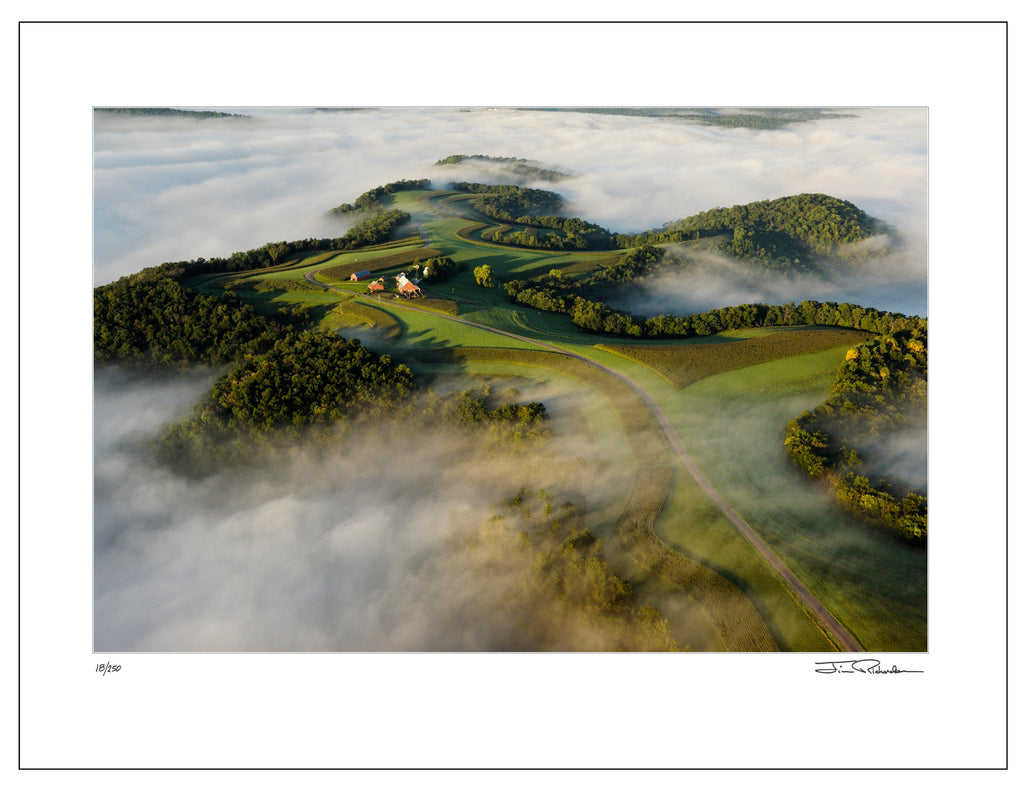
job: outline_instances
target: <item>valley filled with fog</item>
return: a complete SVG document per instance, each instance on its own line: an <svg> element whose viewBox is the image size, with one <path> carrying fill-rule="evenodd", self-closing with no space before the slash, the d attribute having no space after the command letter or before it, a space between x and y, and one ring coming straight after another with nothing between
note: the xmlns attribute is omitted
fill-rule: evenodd
<svg viewBox="0 0 1024 791"><path fill-rule="evenodd" d="M630 415L583 403L576 387L517 378L522 398L546 404L556 440L517 455L483 452L479 441L399 417L350 433L329 447L302 439L284 444L261 462L194 477L157 462L156 444L168 425L185 418L226 367L189 366L159 375L111 365L96 367L94 387L94 649L98 651L424 651L605 650L616 639L581 621L540 614L524 629L522 581L535 571L503 544L480 543L478 532L498 515L521 527L507 504L518 490L549 491L554 503L575 502L586 525L608 539L636 472L628 450L608 448L627 429ZM247 117L96 116L94 146L95 287L162 263L226 256L271 242L342 236L356 221L327 212L377 186L402 179L428 179L440 190L450 181L496 181L481 161L439 168L436 161L457 153L526 158L568 175L563 180L519 182L565 196L568 214L622 233L640 233L706 210L803 193L820 193L849 201L883 224L886 232L861 242L854 262L840 271L775 272L744 265L712 249L686 247L679 265L633 282L610 305L639 314L688 314L741 303L838 302L927 317L927 114L921 108L848 109L845 116L769 129L699 125L678 119L517 109L399 108L370 109L217 108ZM549 317L502 325L523 317L490 293L462 305L500 326L567 344L600 345L597 336L565 339L575 328ZM642 602L654 602L670 615L678 644L695 651L721 648L693 601L669 601L659 584L646 579ZM781 397L814 406L844 352L830 347L804 369L772 368ZM926 488L924 421L919 429L878 443L881 468L906 467L914 485ZM923 564L899 548L909 579L906 610L921 609ZM344 331L400 358L416 340L382 341L381 334L357 325ZM455 346L459 331L439 319L422 332L424 345ZM463 387L470 379L427 365L438 389ZM644 385L670 406L684 402L652 373ZM879 564L881 542L870 536L857 551ZM807 485L793 474L786 478L787 494ZM844 522L837 547L857 528ZM746 583L723 571L729 585ZM318 283L312 270L301 286Z"/></svg>
<svg viewBox="0 0 1024 791"><path fill-rule="evenodd" d="M569 199L570 213L617 232L640 232L709 209L803 193L824 193L848 201L894 228L903 245L898 260L867 260L858 279L734 285L730 272L701 272L646 297L662 311L678 305L678 312L746 301L817 299L843 301L916 315L926 315L926 113L924 109L878 108L843 111L856 117L815 121L772 130L703 126L674 119L509 109L395 108L336 111L298 109L220 108L248 118L97 117L95 137L95 285L159 263L225 255L274 241L338 235L343 227L325 211L377 185L400 179L472 180L483 175L468 168L449 170L433 167L439 159L459 153L534 159L574 177L557 183L528 185L554 189Z"/></svg>

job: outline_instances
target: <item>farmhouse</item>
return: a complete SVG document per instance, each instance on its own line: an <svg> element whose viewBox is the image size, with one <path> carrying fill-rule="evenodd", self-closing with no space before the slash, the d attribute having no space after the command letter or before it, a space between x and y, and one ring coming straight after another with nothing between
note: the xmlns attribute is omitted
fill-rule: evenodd
<svg viewBox="0 0 1024 791"><path fill-rule="evenodd" d="M421 290L414 282L409 280L404 272L396 276L397 290L400 295L407 297L417 297L422 296Z"/></svg>
<svg viewBox="0 0 1024 791"><path fill-rule="evenodd" d="M384 278L379 278L379 279L369 284L369 292L381 292L385 290Z"/></svg>
<svg viewBox="0 0 1024 791"><path fill-rule="evenodd" d="M371 276L371 272L368 270L363 270L358 272L353 273L350 277L350 281L356 282L367 279Z"/></svg>
<svg viewBox="0 0 1024 791"><path fill-rule="evenodd" d="M420 288L412 282L407 280L403 285L399 286L398 293L407 297L418 297L422 296L422 292Z"/></svg>

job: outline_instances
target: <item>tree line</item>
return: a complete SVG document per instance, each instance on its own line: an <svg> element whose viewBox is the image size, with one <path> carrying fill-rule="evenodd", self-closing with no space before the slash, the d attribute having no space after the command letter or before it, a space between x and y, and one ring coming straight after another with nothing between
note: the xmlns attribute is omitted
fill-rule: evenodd
<svg viewBox="0 0 1024 791"><path fill-rule="evenodd" d="M482 454L517 455L552 436L547 409L542 402L518 403L514 391L494 397L487 388L441 393L421 388L410 368L386 355L376 355L356 341L308 331L286 335L264 354L247 356L238 366L220 378L194 408L191 416L168 427L155 444L157 460L181 474L199 478L231 465L263 463L272 459L275 449L302 439L327 448L357 430L407 434L426 426L477 437Z"/></svg>
<svg viewBox="0 0 1024 791"><path fill-rule="evenodd" d="M832 487L837 501L855 516L911 541L924 541L927 537L927 498L904 484L901 491L880 476L863 474L862 469L870 454L862 446L862 437L884 436L915 420L924 420L927 396L927 329L924 325L878 335L850 350L839 370L829 398L812 411L806 411L788 423L784 442L788 455L809 477L824 480Z"/></svg>
<svg viewBox="0 0 1024 791"><path fill-rule="evenodd" d="M562 235L556 234L546 234L542 237L528 231L495 231L488 240L495 243L515 246L557 250L603 250L612 249L618 246L616 240L610 232L602 227L575 217L547 216L524 216L513 219L514 224L560 231Z"/></svg>
<svg viewBox="0 0 1024 791"><path fill-rule="evenodd" d="M519 217L556 213L563 207L563 200L561 196L551 191L522 187L510 184L485 184L470 182L459 182L452 185L452 190L476 194L471 202L475 209L486 216L502 221L510 222Z"/></svg>
<svg viewBox="0 0 1024 791"><path fill-rule="evenodd" d="M814 325L845 327L879 333L920 327L922 319L846 303L824 302L809 300L781 305L751 304L717 308L685 316L666 314L644 317L611 308L598 298L609 286L623 283L648 273L663 259L664 252L661 248L645 245L633 249L612 264L601 267L587 278L579 281L566 277L557 268L531 280L513 280L504 285L506 292L515 302L545 311L568 314L575 325L590 332L641 338L683 338L716 334L725 330L758 327Z"/></svg>
<svg viewBox="0 0 1024 791"><path fill-rule="evenodd" d="M234 252L229 257L198 258L187 261L169 262L142 270L141 274L154 277L167 276L177 279L200 275L236 272L269 268L287 260L291 256L306 252L354 250L383 243L389 239L397 228L409 222L411 216L399 210L387 210L368 217L351 228L344 236L335 238L310 238L293 241L272 242L251 250Z"/></svg>
<svg viewBox="0 0 1024 791"><path fill-rule="evenodd" d="M822 194L804 194L710 210L667 224L661 228L634 234L616 233L577 217L565 217L557 214L563 203L558 193L509 185L492 185L462 182L452 185L453 189L477 194L471 203L478 212L498 221L521 226L554 230L561 233L540 235L522 230L493 232L488 240L495 243L542 249L624 249L648 245L663 245L721 237L720 248L727 254L773 270L798 271L813 269L815 257L833 257L843 246L859 242L875 232L881 225L852 203Z"/></svg>
<svg viewBox="0 0 1024 791"><path fill-rule="evenodd" d="M170 108L126 107L96 107L93 112L111 115L137 117L141 116L150 117L182 117L200 119L223 118L250 118L248 115L210 111L185 110Z"/></svg>
<svg viewBox="0 0 1024 791"><path fill-rule="evenodd" d="M376 187L363 193L352 203L344 203L327 211L329 215L341 216L356 212L375 213L385 211L385 206L381 200L384 196L403 191L421 190L430 189L431 183L429 179L409 180L400 180Z"/></svg>
<svg viewBox="0 0 1024 791"><path fill-rule="evenodd" d="M528 231L494 231L487 239L493 243L524 247L560 250L605 250L620 246L612 233L606 229L577 217L565 217L557 213L563 208L563 198L555 192L506 184L488 184L459 182L452 185L453 190L477 194L471 202L476 211L494 220L518 225L559 231L561 234L546 234L542 236Z"/></svg>

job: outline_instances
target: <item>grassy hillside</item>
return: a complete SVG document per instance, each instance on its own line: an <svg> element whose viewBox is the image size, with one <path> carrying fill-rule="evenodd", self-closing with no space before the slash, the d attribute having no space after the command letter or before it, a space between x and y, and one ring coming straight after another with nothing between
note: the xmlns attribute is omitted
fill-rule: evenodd
<svg viewBox="0 0 1024 791"><path fill-rule="evenodd" d="M298 250L262 269L194 276L187 281L203 294L217 295L229 290L265 317L307 314L321 330L357 337L403 361L437 387L457 377L515 378L549 388L557 440L580 442L580 454L602 471L602 492L594 498L593 531L607 543L608 562L636 588L639 602L656 603L667 617L676 643L698 650L829 650L832 645L786 584L687 473L650 404L662 409L711 484L868 650L922 650L926 645L926 555L873 534L836 507L827 493L803 478L785 456L781 437L788 419L822 402L846 353L868 333L841 327L748 327L685 340L642 340L584 332L566 315L513 303L501 283L542 277L557 268L565 280L581 284L625 255L622 251L569 252L519 248L486 241L503 224L473 208L470 196L423 189L373 193L382 210L404 212L410 219L390 240L353 250ZM790 254L781 237L799 242L801 254L852 241L870 229L870 222L850 204L794 199L709 212L676 224L668 233L718 233L735 245L738 235L756 244L777 243L766 255ZM395 274L436 255L450 258L458 267L449 281L423 285L423 300L368 294L367 282L349 282L349 274L366 268L393 288ZM483 288L473 270L489 267L496 285ZM530 229L507 222L505 231ZM800 229L801 217L817 230Z"/></svg>

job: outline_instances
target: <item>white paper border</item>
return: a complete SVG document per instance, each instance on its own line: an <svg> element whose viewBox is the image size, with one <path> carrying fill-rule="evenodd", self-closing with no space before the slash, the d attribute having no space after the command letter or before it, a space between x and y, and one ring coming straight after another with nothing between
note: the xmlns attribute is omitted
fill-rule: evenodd
<svg viewBox="0 0 1024 791"><path fill-rule="evenodd" d="M990 767L1005 761L1005 305L1005 27L978 25L547 25L225 26L49 24L20 27L21 63L21 501L20 764L24 767L514 767ZM121 657L91 654L91 108L95 105L631 105L928 106L931 260L930 294L932 426L929 654L896 657L925 675L839 680L813 674L814 655L733 656L503 655L146 655ZM501 80L485 68L459 68L456 79L424 88L422 65L501 64L504 57L515 64L517 80ZM93 664L109 658L125 666L117 678L97 679ZM549 48L539 52L526 43L540 40ZM32 285L43 267L46 284Z"/></svg>

